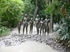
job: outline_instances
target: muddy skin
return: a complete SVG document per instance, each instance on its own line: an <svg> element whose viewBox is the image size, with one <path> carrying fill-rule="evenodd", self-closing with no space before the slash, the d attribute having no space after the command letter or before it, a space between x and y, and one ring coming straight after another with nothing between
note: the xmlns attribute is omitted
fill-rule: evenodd
<svg viewBox="0 0 70 52"><path fill-rule="evenodd" d="M30 21L30 31L31 35L33 31L33 24L34 26L33 18L31 18Z"/></svg>
<svg viewBox="0 0 70 52"><path fill-rule="evenodd" d="M26 30L26 35L28 32L28 17L25 13L25 16L23 20L23 35L24 33L25 28Z"/></svg>

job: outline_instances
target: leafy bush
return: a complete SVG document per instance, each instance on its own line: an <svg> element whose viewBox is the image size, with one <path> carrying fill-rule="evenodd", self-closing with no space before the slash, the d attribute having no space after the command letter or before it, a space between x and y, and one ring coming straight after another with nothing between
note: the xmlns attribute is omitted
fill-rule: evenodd
<svg viewBox="0 0 70 52"><path fill-rule="evenodd" d="M5 36L9 34L10 30L8 28L4 27L0 27L0 36Z"/></svg>
<svg viewBox="0 0 70 52"><path fill-rule="evenodd" d="M60 37L60 39L59 37L60 41L65 42L63 43L69 46L70 46L70 22L69 24L70 19L68 18L62 18L61 22L59 24L56 28L55 30L56 32Z"/></svg>
<svg viewBox="0 0 70 52"><path fill-rule="evenodd" d="M34 8L35 8L34 4L31 3L31 0L23 0L24 4L24 14L28 13L27 14L30 16L28 17L33 17L34 13Z"/></svg>
<svg viewBox="0 0 70 52"><path fill-rule="evenodd" d="M24 10L24 5L22 0L1 0L0 3L0 9L1 13L0 11L0 17L2 20L1 19L2 25L10 27L8 26L13 27L16 25L17 25L18 22L21 18L22 20L23 15L22 11Z"/></svg>

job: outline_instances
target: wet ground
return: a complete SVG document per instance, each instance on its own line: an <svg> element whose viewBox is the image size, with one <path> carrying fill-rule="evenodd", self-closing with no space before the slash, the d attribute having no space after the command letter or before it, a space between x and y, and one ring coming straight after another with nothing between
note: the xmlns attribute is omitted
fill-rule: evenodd
<svg viewBox="0 0 70 52"><path fill-rule="evenodd" d="M45 44L50 46L50 47L58 52L70 52L69 48L68 50L65 46L63 46L60 44L56 42L55 42L53 38L55 37L54 34L55 33L50 33L49 36L45 35L46 34L38 35L36 33L36 28L34 26L33 33L32 34L28 33L29 34L24 34L23 35L22 30L21 28L21 33L19 35L16 27L13 31L12 30L9 36L3 37L0 38L0 47L5 47L12 46L19 45L24 42L29 41L34 41L42 43L46 43Z"/></svg>
<svg viewBox="0 0 70 52"><path fill-rule="evenodd" d="M4 47L0 49L0 52L57 52L57 51L52 49L49 45L47 45L44 43L42 43L34 41L27 41L19 45L7 47Z"/></svg>

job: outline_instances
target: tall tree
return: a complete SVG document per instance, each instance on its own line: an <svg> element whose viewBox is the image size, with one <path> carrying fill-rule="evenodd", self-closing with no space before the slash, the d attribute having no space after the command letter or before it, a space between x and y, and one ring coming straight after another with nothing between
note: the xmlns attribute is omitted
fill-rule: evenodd
<svg viewBox="0 0 70 52"><path fill-rule="evenodd" d="M46 4L47 6L45 12L45 13L50 15L50 32L54 31L53 30L53 15L59 14L59 4L58 0L47 0Z"/></svg>
<svg viewBox="0 0 70 52"><path fill-rule="evenodd" d="M38 15L39 13L40 17L44 17L45 15L44 11L46 7L46 0L31 0L31 1L35 6L34 15L35 17L37 13Z"/></svg>

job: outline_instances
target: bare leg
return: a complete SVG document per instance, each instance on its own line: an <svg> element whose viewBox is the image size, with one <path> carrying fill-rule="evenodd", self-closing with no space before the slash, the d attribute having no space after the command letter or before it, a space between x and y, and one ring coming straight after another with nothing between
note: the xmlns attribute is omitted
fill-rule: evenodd
<svg viewBox="0 0 70 52"><path fill-rule="evenodd" d="M32 35L33 27L33 26L30 26L30 32Z"/></svg>
<svg viewBox="0 0 70 52"><path fill-rule="evenodd" d="M40 36L41 34L41 27L40 29Z"/></svg>
<svg viewBox="0 0 70 52"><path fill-rule="evenodd" d="M46 35L46 31L47 31L45 27L45 33Z"/></svg>
<svg viewBox="0 0 70 52"><path fill-rule="evenodd" d="M47 26L46 33L47 31L47 36L49 36L49 30Z"/></svg>
<svg viewBox="0 0 70 52"><path fill-rule="evenodd" d="M18 27L18 32L20 35L20 27Z"/></svg>
<svg viewBox="0 0 70 52"><path fill-rule="evenodd" d="M39 28L37 28L37 34L39 34Z"/></svg>
<svg viewBox="0 0 70 52"><path fill-rule="evenodd" d="M25 24L23 27L23 33L24 35Z"/></svg>
<svg viewBox="0 0 70 52"><path fill-rule="evenodd" d="M28 32L28 24L26 27L26 35Z"/></svg>

